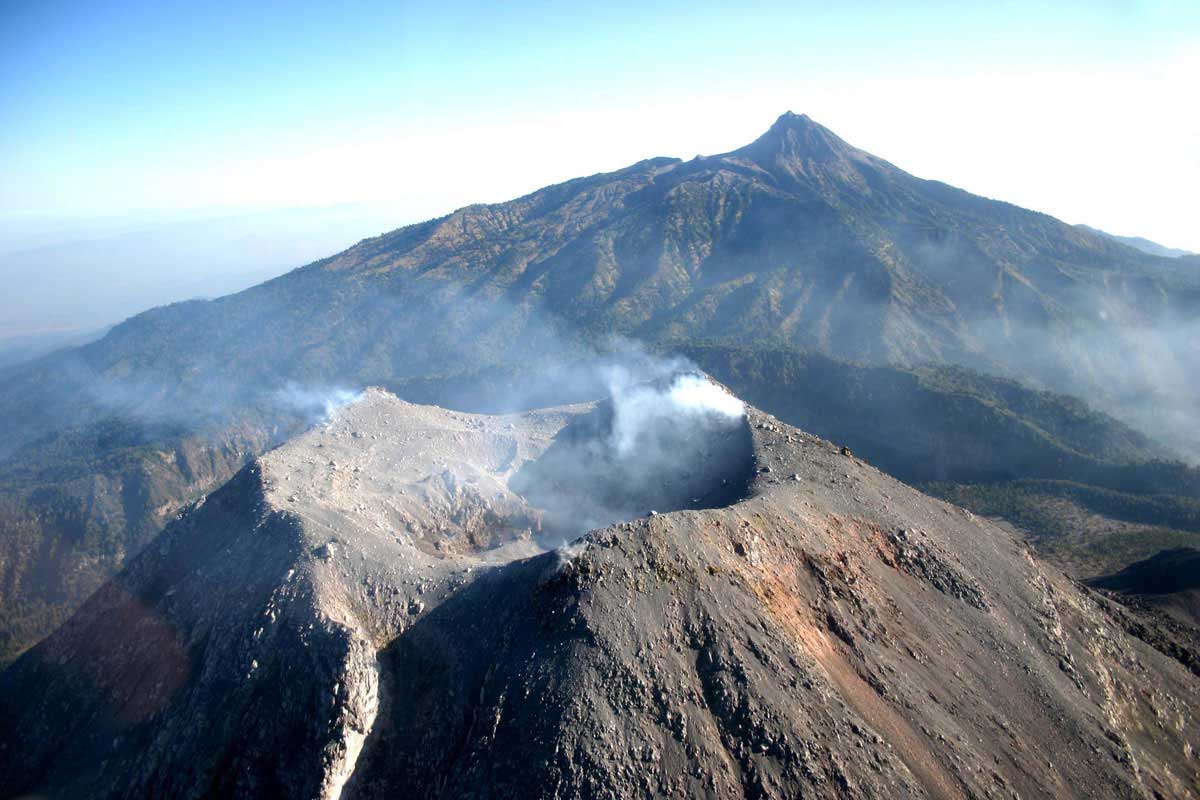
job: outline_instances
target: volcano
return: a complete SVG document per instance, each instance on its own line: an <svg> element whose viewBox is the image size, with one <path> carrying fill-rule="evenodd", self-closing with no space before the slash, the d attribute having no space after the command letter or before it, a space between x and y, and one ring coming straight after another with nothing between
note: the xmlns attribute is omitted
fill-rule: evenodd
<svg viewBox="0 0 1200 800"><path fill-rule="evenodd" d="M905 475L944 480L937 464L952 462L990 474L1030 478L1025 463L1078 459L1080 453L1143 460L1197 451L1194 323L1200 316L1200 274L1184 260L1157 258L1051 217L915 176L855 146L805 115L786 113L755 141L728 152L689 159L653 157L611 172L573 179L503 203L467 206L445 216L394 230L235 295L151 309L122 323L98 341L0 372L0 605L0 663L5 663L51 631L154 536L179 509L225 482L246 463L302 427L310 415L280 398L381 385L409 400L489 413L565 404L599 396L593 392L563 392L552 368L585 360L627 336L661 353L693 352L709 345L769 352L798 348L821 357L904 370L952 364L1075 396L1141 430L1120 430L1118 447L1073 442L1054 458L1028 457L1046 448L1042 431L995 434L995 424L962 422L978 441L926 435L910 422L859 407L842 420L842 399L866 378L860 370L825 387L835 401L810 417L794 415L797 392L785 387L766 410L844 442L874 441L879 466L902 465ZM1050 408L1038 425L1053 434L1092 415L1088 408L1053 411L1059 401L1033 397L1013 412ZM504 391L489 391L491 380L516 371ZM938 423L961 418L938 409L930 413ZM897 399L896 405L926 406L927 398ZM1000 408L1000 427L1011 427L1009 408ZM716 377L732 385L733 369Z"/></svg>
<svg viewBox="0 0 1200 800"><path fill-rule="evenodd" d="M703 405L687 425L665 426L672 384L646 390L642 428L620 448L621 399L492 417L409 403L371 389L328 422L257 458L222 487L188 508L62 627L0 675L0 779L7 793L73 797L890 797L1191 797L1200 785L1197 678L1184 665L1125 632L1110 601L1038 562L1023 543L984 519L919 493L835 446L751 407ZM678 453L627 482L619 477L652 451Z"/></svg>

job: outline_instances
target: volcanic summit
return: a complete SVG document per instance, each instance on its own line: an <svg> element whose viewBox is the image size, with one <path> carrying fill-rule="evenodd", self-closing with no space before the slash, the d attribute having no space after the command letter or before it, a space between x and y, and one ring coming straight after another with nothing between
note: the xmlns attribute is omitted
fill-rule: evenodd
<svg viewBox="0 0 1200 800"><path fill-rule="evenodd" d="M1200 737L1195 678L1181 663L1126 633L1111 602L1041 564L1014 536L954 506L932 499L866 465L849 452L727 398L664 434L664 414L644 413L627 449L619 448L622 399L493 417L416 405L372 389L325 424L262 456L184 514L60 629L0 677L0 782L9 792L68 797L799 797L1188 797L1200 786L1193 745ZM695 384L671 401L679 380L639 395L643 409L723 389ZM639 473L635 487L620 479L650 447L680 455Z"/></svg>

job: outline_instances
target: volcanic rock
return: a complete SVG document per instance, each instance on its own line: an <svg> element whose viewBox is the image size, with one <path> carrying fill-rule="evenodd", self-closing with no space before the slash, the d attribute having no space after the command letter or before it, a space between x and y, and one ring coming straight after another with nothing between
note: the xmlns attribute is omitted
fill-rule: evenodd
<svg viewBox="0 0 1200 800"><path fill-rule="evenodd" d="M375 390L322 426L265 455L184 514L65 625L0 676L0 783L8 793L57 796L456 797L1191 797L1200 785L1198 676L1124 629L1102 598L1032 558L1026 546L984 519L921 494L824 442L750 408L696 490L692 477L665 480L652 506L661 513L613 521L553 550L568 526L536 502L539 471L583 431L603 439L605 410L594 403L495 418L412 405Z"/></svg>

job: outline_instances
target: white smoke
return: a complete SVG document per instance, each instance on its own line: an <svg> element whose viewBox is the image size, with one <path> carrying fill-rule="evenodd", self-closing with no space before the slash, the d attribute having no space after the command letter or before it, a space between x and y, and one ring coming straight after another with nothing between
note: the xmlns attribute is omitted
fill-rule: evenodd
<svg viewBox="0 0 1200 800"><path fill-rule="evenodd" d="M546 513L544 530L550 544L571 540L590 529L659 512L726 504L743 490L752 459L743 403L682 360L645 361L635 369L615 368L608 370L610 402L565 429L548 451L519 471L509 486Z"/></svg>
<svg viewBox="0 0 1200 800"><path fill-rule="evenodd" d="M631 386L619 381L610 387L614 410L612 444L619 456L625 457L643 444L650 432L679 427L726 427L740 420L745 414L744 404L715 383L693 373L676 376L664 392L661 386L641 384Z"/></svg>
<svg viewBox="0 0 1200 800"><path fill-rule="evenodd" d="M289 383L283 388L276 391L273 396L274 401L281 407L305 416L309 424L318 424L331 420L337 410L344 406L354 402L362 396L362 392L343 387L327 386L305 387L295 383Z"/></svg>

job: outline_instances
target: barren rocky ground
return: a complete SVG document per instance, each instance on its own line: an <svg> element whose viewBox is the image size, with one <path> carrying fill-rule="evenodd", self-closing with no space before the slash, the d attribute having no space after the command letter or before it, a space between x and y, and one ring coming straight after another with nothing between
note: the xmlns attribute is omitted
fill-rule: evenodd
<svg viewBox="0 0 1200 800"><path fill-rule="evenodd" d="M372 390L326 424L263 456L174 522L63 627L0 676L0 783L8 794L102 797L286 796L291 797L1192 797L1200 790L1198 677L1177 657L1141 639L1112 602L1037 561L1024 544L984 519L919 493L835 446L751 408L736 430L746 456L703 458L703 447L640 491L658 506L557 547L569 523L528 499L544 488L549 454L581 430L604 436L604 406L584 405L493 418L410 404Z"/></svg>

